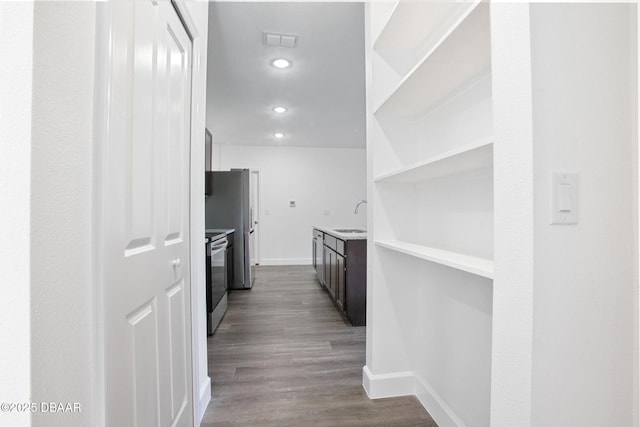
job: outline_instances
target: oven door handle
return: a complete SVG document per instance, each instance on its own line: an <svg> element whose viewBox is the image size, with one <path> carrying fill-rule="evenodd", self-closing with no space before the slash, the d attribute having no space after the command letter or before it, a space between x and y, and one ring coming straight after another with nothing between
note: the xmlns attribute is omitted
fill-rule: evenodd
<svg viewBox="0 0 640 427"><path fill-rule="evenodd" d="M211 252L217 251L223 249L227 247L228 242L226 238L224 240L220 241L214 245L211 246Z"/></svg>

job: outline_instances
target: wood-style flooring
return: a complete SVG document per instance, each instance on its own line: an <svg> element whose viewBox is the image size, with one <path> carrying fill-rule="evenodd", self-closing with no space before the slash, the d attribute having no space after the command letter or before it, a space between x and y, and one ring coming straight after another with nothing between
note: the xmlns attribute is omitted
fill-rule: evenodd
<svg viewBox="0 0 640 427"><path fill-rule="evenodd" d="M414 396L370 400L362 387L362 368L365 363L365 327L352 327L335 308L328 295L317 282L314 269L309 266L263 267L259 269L253 290L230 291L229 296L229 309L215 333L208 341L209 374L212 379L212 400L207 409L202 423L204 427L225 426L437 426Z"/></svg>

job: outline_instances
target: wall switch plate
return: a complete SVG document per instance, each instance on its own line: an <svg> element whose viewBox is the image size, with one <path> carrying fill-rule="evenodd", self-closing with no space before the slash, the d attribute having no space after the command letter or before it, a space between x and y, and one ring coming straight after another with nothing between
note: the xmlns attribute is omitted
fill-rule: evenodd
<svg viewBox="0 0 640 427"><path fill-rule="evenodd" d="M289 200L289 207L296 207L296 203L295 200Z"/></svg>
<svg viewBox="0 0 640 427"><path fill-rule="evenodd" d="M578 173L557 172L551 171L550 208L550 224L572 225L578 223Z"/></svg>
<svg viewBox="0 0 640 427"><path fill-rule="evenodd" d="M323 216L328 216L330 215L330 211L328 210L324 210L323 214L325 215Z"/></svg>

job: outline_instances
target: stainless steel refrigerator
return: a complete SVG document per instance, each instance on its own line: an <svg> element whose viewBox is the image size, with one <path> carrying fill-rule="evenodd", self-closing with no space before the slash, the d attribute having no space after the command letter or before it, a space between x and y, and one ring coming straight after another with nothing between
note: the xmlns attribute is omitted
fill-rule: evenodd
<svg viewBox="0 0 640 427"><path fill-rule="evenodd" d="M253 235L253 211L250 200L250 171L247 169L227 171L217 171L211 172L211 196L205 200L205 229L235 229L234 240L234 280L230 285L230 289L250 289L255 279L254 275L255 271L253 267L254 263L251 251Z"/></svg>

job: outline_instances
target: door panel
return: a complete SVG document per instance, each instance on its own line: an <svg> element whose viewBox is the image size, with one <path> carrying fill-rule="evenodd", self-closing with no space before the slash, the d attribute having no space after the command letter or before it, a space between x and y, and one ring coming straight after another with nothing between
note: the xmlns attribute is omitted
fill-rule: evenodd
<svg viewBox="0 0 640 427"><path fill-rule="evenodd" d="M135 2L136 23L128 41L130 46L130 71L133 76L130 89L124 99L125 113L128 117L123 117L123 123L130 131L125 130L125 161L124 165L126 189L126 224L128 240L126 247L128 255L152 249L153 205L152 183L153 159L152 145L153 123L152 105L148 99L154 88L150 86L153 79L153 50L148 48L153 42L153 30L155 18L152 5L148 2Z"/></svg>
<svg viewBox="0 0 640 427"><path fill-rule="evenodd" d="M167 210L167 233L165 237L165 245L177 243L183 241L184 231L182 227L184 220L184 208L188 194L184 192L180 177L184 176L185 158L182 141L189 137L189 117L185 115L185 111L189 111L190 101L190 81L188 47L189 41L187 37L181 38L177 35L182 26L178 21L179 28L174 28L172 22L160 30L164 32L163 42L166 43L168 82L168 95L167 104L169 108L168 132L169 138L167 146L167 185L166 189L168 197Z"/></svg>
<svg viewBox="0 0 640 427"><path fill-rule="evenodd" d="M185 320L184 281L180 281L179 283L169 289L166 294L167 295L169 312L168 317L171 321L170 333L169 337L170 341L170 345L171 375L170 379L171 403L172 401L171 409L172 425L176 417L180 416L187 403L187 390L186 377L188 376L185 349L187 342L185 335Z"/></svg>
<svg viewBox="0 0 640 427"><path fill-rule="evenodd" d="M140 0L133 2L110 2L111 13L107 141L104 180L105 198L104 349L105 381L105 414L107 426L193 426L190 315L191 288L189 277L189 227L188 220L191 82L191 42L176 12L169 1Z"/></svg>
<svg viewBox="0 0 640 427"><path fill-rule="evenodd" d="M156 307L155 300L146 304L141 308L130 314L127 318L130 328L129 333L131 340L133 352L134 370L130 385L135 391L136 406L135 411L135 424L141 426L146 425L153 426L158 425L159 413L158 397L159 393L158 368L156 361L157 347L157 324Z"/></svg>
<svg viewBox="0 0 640 427"><path fill-rule="evenodd" d="M341 254L336 254L336 268L335 266L336 274L336 303L341 311L345 311L345 259Z"/></svg>

